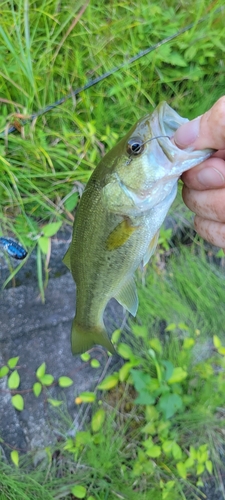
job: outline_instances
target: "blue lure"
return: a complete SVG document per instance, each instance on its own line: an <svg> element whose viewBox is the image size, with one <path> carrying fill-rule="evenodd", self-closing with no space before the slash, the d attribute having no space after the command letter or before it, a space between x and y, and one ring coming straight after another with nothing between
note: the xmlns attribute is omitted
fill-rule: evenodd
<svg viewBox="0 0 225 500"><path fill-rule="evenodd" d="M10 238L4 237L0 237L0 246L2 246L4 250L8 253L8 255L18 260L22 260L27 256L27 252L22 246L22 245Z"/></svg>

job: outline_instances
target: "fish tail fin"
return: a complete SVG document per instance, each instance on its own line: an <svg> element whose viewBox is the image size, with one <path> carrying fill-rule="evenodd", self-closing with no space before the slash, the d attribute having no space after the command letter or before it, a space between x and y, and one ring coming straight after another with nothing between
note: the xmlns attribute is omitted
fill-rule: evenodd
<svg viewBox="0 0 225 500"><path fill-rule="evenodd" d="M76 322L76 318L74 318L72 326L71 339L72 354L81 354L92 348L95 345L101 345L107 349L112 354L117 354L104 328L96 328L88 329L83 327Z"/></svg>

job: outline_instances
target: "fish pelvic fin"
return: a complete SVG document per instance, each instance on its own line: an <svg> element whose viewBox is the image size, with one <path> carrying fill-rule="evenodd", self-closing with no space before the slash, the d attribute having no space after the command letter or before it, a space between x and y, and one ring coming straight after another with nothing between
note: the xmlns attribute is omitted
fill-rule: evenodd
<svg viewBox="0 0 225 500"><path fill-rule="evenodd" d="M158 230L150 242L149 245L148 249L146 253L143 258L143 266L145 266L149 261L151 257L154 253L156 249L158 241L159 236L159 232Z"/></svg>
<svg viewBox="0 0 225 500"><path fill-rule="evenodd" d="M70 247L69 247L62 260L63 262L70 271L71 271L71 267L70 254Z"/></svg>
<svg viewBox="0 0 225 500"><path fill-rule="evenodd" d="M99 327L88 329L76 323L76 318L74 318L72 326L71 337L71 344L72 352L74 355L83 353L90 349L95 345L101 345L107 349L111 354L117 354L111 342L108 337L107 333L104 328Z"/></svg>
<svg viewBox="0 0 225 500"><path fill-rule="evenodd" d="M129 278L123 285L119 292L115 295L115 299L126 309L134 316L136 316L137 311L138 307L138 299L136 287L135 283L133 278Z"/></svg>

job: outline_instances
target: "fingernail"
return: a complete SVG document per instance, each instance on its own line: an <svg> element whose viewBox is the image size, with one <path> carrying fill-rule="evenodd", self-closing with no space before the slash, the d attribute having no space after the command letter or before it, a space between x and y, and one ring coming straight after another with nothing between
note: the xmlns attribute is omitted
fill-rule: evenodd
<svg viewBox="0 0 225 500"><path fill-rule="evenodd" d="M200 123L200 119L201 117L200 116L195 119L191 121L186 123L177 129L177 130L174 135L174 141L179 148L185 148L193 143L197 138L199 134Z"/></svg>
<svg viewBox="0 0 225 500"><path fill-rule="evenodd" d="M198 181L206 187L211 188L216 187L214 188L219 187L225 184L225 179L223 175L220 171L215 168L206 167L208 168L203 168L197 175L197 177Z"/></svg>

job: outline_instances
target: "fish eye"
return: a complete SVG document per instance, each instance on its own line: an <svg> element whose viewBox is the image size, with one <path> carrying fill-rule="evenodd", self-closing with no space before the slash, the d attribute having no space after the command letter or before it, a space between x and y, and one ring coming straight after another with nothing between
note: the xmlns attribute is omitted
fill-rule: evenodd
<svg viewBox="0 0 225 500"><path fill-rule="evenodd" d="M130 155L138 155L142 153L144 149L144 145L143 141L139 138L132 138L128 141L127 146L127 153Z"/></svg>

